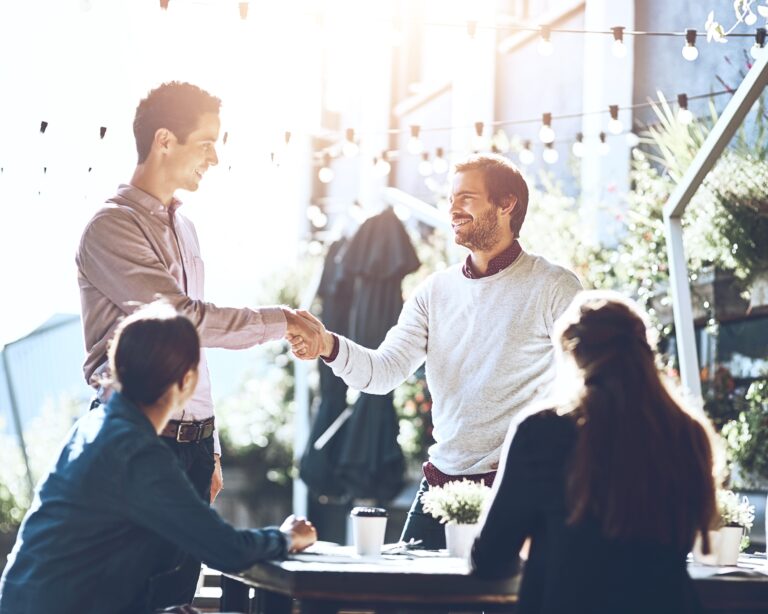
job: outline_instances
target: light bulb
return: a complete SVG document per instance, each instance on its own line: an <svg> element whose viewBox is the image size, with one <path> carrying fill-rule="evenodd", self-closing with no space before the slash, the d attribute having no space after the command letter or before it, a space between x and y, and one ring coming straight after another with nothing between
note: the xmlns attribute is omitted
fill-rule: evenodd
<svg viewBox="0 0 768 614"><path fill-rule="evenodd" d="M547 164L553 164L557 162L559 158L558 150L551 146L549 146L544 149L542 156L544 160Z"/></svg>
<svg viewBox="0 0 768 614"><path fill-rule="evenodd" d="M529 165L534 162L535 158L533 152L527 146L519 152L519 157L521 164L525 165Z"/></svg>
<svg viewBox="0 0 768 614"><path fill-rule="evenodd" d="M677 118L679 123L686 125L691 124L694 118L692 112L686 108L682 108L678 110Z"/></svg>
<svg viewBox="0 0 768 614"><path fill-rule="evenodd" d="M445 174L448 170L448 163L446 159L440 156L434 158L432 165L435 174Z"/></svg>
<svg viewBox="0 0 768 614"><path fill-rule="evenodd" d="M539 132L539 138L542 142L546 144L551 143L555 140L555 135L554 131L551 126L544 124L541 128Z"/></svg>
<svg viewBox="0 0 768 614"><path fill-rule="evenodd" d="M682 55L686 60L691 61L695 61L698 57L699 53L697 47L693 45L687 43L682 49Z"/></svg>
<svg viewBox="0 0 768 614"><path fill-rule="evenodd" d="M417 136L411 136L408 142L407 147L407 151L413 155L417 155L422 153L424 148L422 141Z"/></svg>
<svg viewBox="0 0 768 614"><path fill-rule="evenodd" d="M763 56L765 52L765 47L762 47L756 43L750 49L750 53L751 57L755 60L759 60Z"/></svg>
<svg viewBox="0 0 768 614"><path fill-rule="evenodd" d="M614 40L612 47L612 53L615 57L620 59L626 57L627 53L627 49L623 41L619 40Z"/></svg>
<svg viewBox="0 0 768 614"><path fill-rule="evenodd" d="M755 24L757 20L757 16L752 12L751 11L745 16L744 21L744 23L749 26L751 26Z"/></svg>
<svg viewBox="0 0 768 614"><path fill-rule="evenodd" d="M628 132L625 137L626 143L628 147L633 148L638 146L640 142L639 136L633 132Z"/></svg>
<svg viewBox="0 0 768 614"><path fill-rule="evenodd" d="M610 147L606 141L602 141L599 143L598 150L599 154L603 156L607 155L610 151Z"/></svg>
<svg viewBox="0 0 768 614"><path fill-rule="evenodd" d="M386 176L390 173L391 169L391 165L388 161L383 158L379 158L375 163L374 168L377 173L382 176Z"/></svg>
<svg viewBox="0 0 768 614"><path fill-rule="evenodd" d="M583 141L578 140L573 143L572 148L572 152L575 157L580 158L584 156L585 151L585 147Z"/></svg>
<svg viewBox="0 0 768 614"><path fill-rule="evenodd" d="M418 171L421 176L426 177L432 175L433 171L433 167L431 162L427 159L423 159L418 166Z"/></svg>
<svg viewBox="0 0 768 614"><path fill-rule="evenodd" d="M608 129L612 134L616 135L620 134L623 130L623 126L620 120L616 119L610 119L608 123Z"/></svg>
<svg viewBox="0 0 768 614"><path fill-rule="evenodd" d="M356 143L352 141L346 140L342 146L342 154L346 157L352 157L356 156L359 152L359 147Z"/></svg>
<svg viewBox="0 0 768 614"><path fill-rule="evenodd" d="M554 50L553 45L551 41L547 39L541 38L538 43L538 52L541 56L548 57L553 55Z"/></svg>
<svg viewBox="0 0 768 614"><path fill-rule="evenodd" d="M329 167L323 166L318 172L318 178L320 182L326 184L330 183L334 179L335 175L334 171Z"/></svg>

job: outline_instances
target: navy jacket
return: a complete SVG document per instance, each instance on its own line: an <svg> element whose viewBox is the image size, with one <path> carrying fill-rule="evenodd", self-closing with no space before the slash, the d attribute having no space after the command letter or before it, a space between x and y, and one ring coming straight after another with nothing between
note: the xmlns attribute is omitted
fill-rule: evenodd
<svg viewBox="0 0 768 614"><path fill-rule="evenodd" d="M20 528L18 538L0 583L0 614L81 613L92 612L102 614L144 611L151 585L151 578L173 566L167 559L168 541L220 571L244 570L259 560L285 557L286 539L275 527L259 530L236 530L200 499L171 450L159 439L151 423L138 408L119 394L113 394L108 404L81 418L72 429L54 467L40 484L33 503Z"/></svg>
<svg viewBox="0 0 768 614"><path fill-rule="evenodd" d="M615 614L685 614L699 611L699 604L686 565L686 553L668 545L640 540L615 540L604 537L596 519L572 527L566 523L565 485L568 465L578 435L573 417L557 415L554 411L543 411L529 417L520 423L513 439L506 441L497 491L484 525L473 546L471 561L474 573L487 578L509 577L519 571L519 551L527 536L533 540L521 583L519 614Z"/></svg>

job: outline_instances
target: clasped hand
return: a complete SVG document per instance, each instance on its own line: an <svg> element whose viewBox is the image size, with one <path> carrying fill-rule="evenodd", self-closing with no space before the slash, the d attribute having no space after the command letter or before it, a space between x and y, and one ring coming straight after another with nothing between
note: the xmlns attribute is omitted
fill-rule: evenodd
<svg viewBox="0 0 768 614"><path fill-rule="evenodd" d="M298 358L305 360L313 360L322 355L327 357L333 350L333 341L332 337L325 328L321 321L305 310L295 310L284 309L287 321L286 338L291 345L292 353Z"/></svg>

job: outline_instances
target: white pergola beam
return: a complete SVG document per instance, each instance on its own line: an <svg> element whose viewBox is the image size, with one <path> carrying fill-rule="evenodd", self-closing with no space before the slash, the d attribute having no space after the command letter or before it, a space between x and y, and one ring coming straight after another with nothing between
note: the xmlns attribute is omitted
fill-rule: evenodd
<svg viewBox="0 0 768 614"><path fill-rule="evenodd" d="M691 199L728 144L750 110L768 83L768 53L765 53L751 68L722 113L667 203L664 207L664 217L681 217Z"/></svg>
<svg viewBox="0 0 768 614"><path fill-rule="evenodd" d="M663 209L670 275L670 280L681 380L689 395L700 402L702 398L687 263L684 246L681 218L687 206L768 83L768 54L763 54L752 67L728 104Z"/></svg>

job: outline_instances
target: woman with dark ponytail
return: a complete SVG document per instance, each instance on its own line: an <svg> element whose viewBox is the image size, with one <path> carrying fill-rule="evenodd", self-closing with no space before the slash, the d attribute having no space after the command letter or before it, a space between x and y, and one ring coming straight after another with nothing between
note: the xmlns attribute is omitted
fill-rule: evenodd
<svg viewBox="0 0 768 614"><path fill-rule="evenodd" d="M519 570L519 552L526 538L531 538L530 555L525 565L520 598L520 613L588 612L593 613L681 613L699 610L686 567L686 557L698 533L708 550L707 533L716 516L712 450L708 426L675 401L660 378L656 368L649 327L634 303L612 292L581 292L555 325L563 362L577 368L577 386L570 402L546 411L531 411L513 424L507 439L492 502L471 554L474 573L488 577L505 577ZM556 383L561 387L568 385L562 373Z"/></svg>
<svg viewBox="0 0 768 614"><path fill-rule="evenodd" d="M177 568L188 555L224 571L242 570L263 559L283 557L289 550L301 550L316 541L315 529L304 519L289 518L278 528L236 530L225 522L198 496L175 455L158 437L171 415L188 401L196 387L200 347L195 326L165 303L156 303L127 316L119 326L109 350L113 394L106 406L94 409L77 422L49 474L40 482L32 505L23 522L0 584L0 614L75 613L85 612L139 614L151 611L154 582Z"/></svg>

